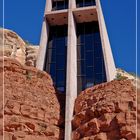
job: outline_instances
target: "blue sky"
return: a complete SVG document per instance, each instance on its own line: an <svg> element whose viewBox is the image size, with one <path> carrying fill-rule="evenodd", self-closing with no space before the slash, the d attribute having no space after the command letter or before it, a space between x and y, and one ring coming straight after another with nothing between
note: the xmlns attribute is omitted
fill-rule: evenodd
<svg viewBox="0 0 140 140"><path fill-rule="evenodd" d="M4 1L0 0L0 27L2 27L3 19L3 2Z"/></svg>
<svg viewBox="0 0 140 140"><path fill-rule="evenodd" d="M138 6L137 4L138 9L137 12L138 16L136 17L138 17L137 21L138 27L137 31L138 37L137 35L138 39L137 37L138 42L137 40L138 48L137 46L138 50L137 53L138 51L138 73L140 76L140 1L138 1Z"/></svg>
<svg viewBox="0 0 140 140"><path fill-rule="evenodd" d="M114 57L116 66L117 67L121 68L129 72L134 72L136 71L135 67L136 67L135 63L136 49L136 16L136 1L134 0L101 0L106 23L108 31ZM45 5L45 0L5 0L5 28L11 29L19 34L24 40L28 40L30 43L35 44L39 44L43 16ZM0 11L0 26L2 26L2 12ZM2 9L2 0L0 0L0 10L3 10ZM138 25L140 24L140 20L138 17ZM138 8L138 13L140 13L140 8ZM138 73L140 76L140 70L139 68ZM138 27L138 32L140 32L140 30ZM140 60L140 57L137 58ZM140 3L137 4L140 5ZM139 62L138 65L139 67Z"/></svg>

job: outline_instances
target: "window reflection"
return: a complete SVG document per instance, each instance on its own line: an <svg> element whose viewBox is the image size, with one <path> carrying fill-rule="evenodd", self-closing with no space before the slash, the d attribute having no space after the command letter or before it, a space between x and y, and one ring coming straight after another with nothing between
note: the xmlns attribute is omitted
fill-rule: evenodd
<svg viewBox="0 0 140 140"><path fill-rule="evenodd" d="M46 60L47 62L45 68L47 72L51 74L52 78L57 89L61 91L61 92L65 92L66 82L66 65L67 47L67 25L62 25L64 26L56 26L50 27L49 42L48 40L47 53Z"/></svg>
<svg viewBox="0 0 140 140"><path fill-rule="evenodd" d="M98 24L98 22L92 22L90 23L81 23L77 24L77 62L78 66L77 64L78 71L77 69L78 77L78 94L81 90L85 90L84 89L92 86L106 81L106 77L105 70L104 61L103 57L102 48L100 36Z"/></svg>

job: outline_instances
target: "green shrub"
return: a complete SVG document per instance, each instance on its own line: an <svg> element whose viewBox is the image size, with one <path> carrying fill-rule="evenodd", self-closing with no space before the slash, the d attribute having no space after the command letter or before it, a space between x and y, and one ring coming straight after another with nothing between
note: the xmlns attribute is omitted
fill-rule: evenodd
<svg viewBox="0 0 140 140"><path fill-rule="evenodd" d="M123 76L119 73L118 72L115 79L118 80L124 80L128 79L128 77L124 76Z"/></svg>

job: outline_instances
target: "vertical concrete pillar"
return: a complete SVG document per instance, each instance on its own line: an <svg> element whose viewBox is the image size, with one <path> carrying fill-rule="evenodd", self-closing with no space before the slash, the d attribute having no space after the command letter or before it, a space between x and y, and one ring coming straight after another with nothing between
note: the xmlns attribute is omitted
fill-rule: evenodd
<svg viewBox="0 0 140 140"><path fill-rule="evenodd" d="M76 30L76 26L75 23L74 18L71 7L74 6L73 3L73 1L69 1L70 9L69 8L68 19L68 40L67 57L67 72L66 89L66 103L65 120L65 140L71 140L72 127L71 122L73 117L74 107L74 103L77 96L77 46L76 48L77 44Z"/></svg>
<svg viewBox="0 0 140 140"><path fill-rule="evenodd" d="M47 0L46 2L46 6L45 13L50 12L52 9L52 0Z"/></svg>
<svg viewBox="0 0 140 140"><path fill-rule="evenodd" d="M69 4L69 8L72 9L76 8L76 0L70 0L71 2Z"/></svg>
<svg viewBox="0 0 140 140"><path fill-rule="evenodd" d="M40 46L37 58L37 62L36 67L41 70L45 69L44 68L45 59L47 47L47 45L49 34L49 26L47 22L45 16L44 19L42 27L42 30L40 42Z"/></svg>
<svg viewBox="0 0 140 140"><path fill-rule="evenodd" d="M47 12L51 11L52 7L52 0L47 0L46 3L44 15L44 19L43 21L41 34L40 45L38 54L37 59L36 67L41 70L45 69L44 68L45 59L46 55L47 45L49 34L49 26L45 16Z"/></svg>
<svg viewBox="0 0 140 140"><path fill-rule="evenodd" d="M100 31L101 39L103 52L105 64L106 73L107 77L107 81L110 81L114 79L116 75L116 70L113 57L112 53L109 39L107 31L105 22L101 6L100 0L96 0L96 3L98 19Z"/></svg>

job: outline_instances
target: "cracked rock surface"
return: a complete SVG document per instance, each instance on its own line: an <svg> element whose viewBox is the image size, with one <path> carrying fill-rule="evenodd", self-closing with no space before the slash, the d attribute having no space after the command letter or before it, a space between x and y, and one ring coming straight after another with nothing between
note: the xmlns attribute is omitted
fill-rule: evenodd
<svg viewBox="0 0 140 140"><path fill-rule="evenodd" d="M137 96L137 124L138 122L137 127L137 140L140 140L140 84L138 83Z"/></svg>
<svg viewBox="0 0 140 140"><path fill-rule="evenodd" d="M101 84L87 89L81 93L78 97L75 102L75 113L73 121L72 120L73 131L72 136L73 134L73 140L135 140L136 138L136 90L130 80L115 80L110 82Z"/></svg>
<svg viewBox="0 0 140 140"><path fill-rule="evenodd" d="M5 87L4 96L4 132L4 136L5 140L59 140L63 140L64 132L64 95L57 92L53 86L53 82L49 74L45 72L40 71L32 67L22 66L19 62L14 59L6 58L4 61L5 64L4 69L5 74L4 77L4 89ZM2 71L2 68L0 64L0 71ZM1 58L0 63L3 63ZM0 130L2 134L2 129L0 129Z"/></svg>
<svg viewBox="0 0 140 140"><path fill-rule="evenodd" d="M15 59L19 61L21 64L31 66L36 66L37 55L39 47L39 46L32 45L28 43L28 44L16 33L10 30L6 29L4 29L0 28L0 56L3 56L3 53L5 57L10 57ZM3 35L4 33L4 37ZM4 53L3 51L4 49Z"/></svg>

